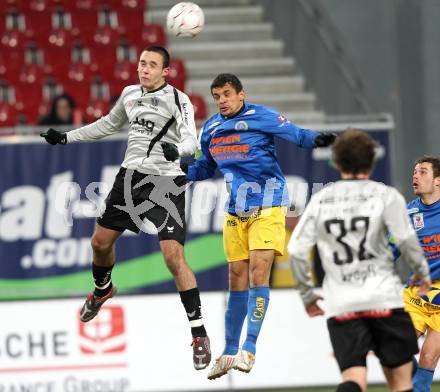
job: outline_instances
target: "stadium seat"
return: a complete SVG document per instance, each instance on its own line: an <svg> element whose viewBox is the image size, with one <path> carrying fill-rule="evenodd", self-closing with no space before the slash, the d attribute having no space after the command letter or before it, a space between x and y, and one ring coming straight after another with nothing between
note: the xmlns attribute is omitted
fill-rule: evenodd
<svg viewBox="0 0 440 392"><path fill-rule="evenodd" d="M177 58L172 58L170 64L170 71L167 80L173 86L182 91L186 90L185 89L186 75L186 70L184 64L182 60Z"/></svg>
<svg viewBox="0 0 440 392"><path fill-rule="evenodd" d="M61 79L67 79L68 70L71 62L71 50L67 47L52 47L48 46L50 47L46 47L43 54L45 67L45 74L54 76Z"/></svg>
<svg viewBox="0 0 440 392"><path fill-rule="evenodd" d="M194 107L194 114L195 120L204 120L206 119L208 114L206 102L202 96L197 94L193 94L189 95L189 97Z"/></svg>
<svg viewBox="0 0 440 392"><path fill-rule="evenodd" d="M20 31L16 30L7 30L0 34L0 46L1 50L16 49L22 50L25 44L26 39L26 34Z"/></svg>
<svg viewBox="0 0 440 392"><path fill-rule="evenodd" d="M87 83L70 80L63 83L63 88L65 93L69 95L74 99L78 106L85 107L90 100L90 85Z"/></svg>
<svg viewBox="0 0 440 392"><path fill-rule="evenodd" d="M8 49L2 49L0 52L0 78L5 79L11 82L17 81L19 77L19 72L24 62L24 53L22 50Z"/></svg>
<svg viewBox="0 0 440 392"><path fill-rule="evenodd" d="M136 84L139 82L133 80L133 82L131 83L121 80L114 80L114 79L109 81L110 95L111 99L114 99L115 97L119 97L125 87L131 84Z"/></svg>
<svg viewBox="0 0 440 392"><path fill-rule="evenodd" d="M151 45L166 46L166 34L162 25L156 24L149 24L141 27L140 32L136 30L127 30L122 33L130 42L135 43L143 49ZM139 36L141 38L139 41Z"/></svg>
<svg viewBox="0 0 440 392"><path fill-rule="evenodd" d="M10 103L0 102L0 127L2 127L15 126L18 122L18 114L17 110L14 105L8 104Z"/></svg>
<svg viewBox="0 0 440 392"><path fill-rule="evenodd" d="M98 99L97 100L93 100L89 102L84 112L84 120L82 120L86 123L90 123L95 121L105 115L108 114L109 110L109 105L108 100Z"/></svg>
<svg viewBox="0 0 440 392"><path fill-rule="evenodd" d="M117 81L121 81L127 85L131 84L138 79L137 76L137 63L133 63L128 61L122 61L124 62L119 62L115 64L113 78Z"/></svg>
<svg viewBox="0 0 440 392"><path fill-rule="evenodd" d="M51 12L31 12L25 15L26 30L30 30L36 37L36 39L41 40L48 36L49 33L52 29L52 23Z"/></svg>

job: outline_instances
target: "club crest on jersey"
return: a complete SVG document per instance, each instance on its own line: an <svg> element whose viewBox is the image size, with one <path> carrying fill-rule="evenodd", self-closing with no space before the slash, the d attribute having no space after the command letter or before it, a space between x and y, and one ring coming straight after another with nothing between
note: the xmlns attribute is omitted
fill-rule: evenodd
<svg viewBox="0 0 440 392"><path fill-rule="evenodd" d="M241 121L243 120L239 121L235 124L234 129L238 131L243 131L248 130L248 125L246 121Z"/></svg>
<svg viewBox="0 0 440 392"><path fill-rule="evenodd" d="M423 213L417 213L413 215L413 225L415 230L419 230L423 228L424 228L424 222Z"/></svg>
<svg viewBox="0 0 440 392"><path fill-rule="evenodd" d="M156 97L152 97L151 100L151 104L156 107L159 105L159 99Z"/></svg>

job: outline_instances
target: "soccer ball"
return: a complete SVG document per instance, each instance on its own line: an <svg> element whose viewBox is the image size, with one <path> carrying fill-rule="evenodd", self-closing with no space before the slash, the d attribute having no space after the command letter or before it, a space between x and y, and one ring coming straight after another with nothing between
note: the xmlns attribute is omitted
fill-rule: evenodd
<svg viewBox="0 0 440 392"><path fill-rule="evenodd" d="M194 37L203 30L204 22L204 14L202 9L197 4L190 2L182 2L173 6L169 11L167 17L167 28L169 32L178 37Z"/></svg>

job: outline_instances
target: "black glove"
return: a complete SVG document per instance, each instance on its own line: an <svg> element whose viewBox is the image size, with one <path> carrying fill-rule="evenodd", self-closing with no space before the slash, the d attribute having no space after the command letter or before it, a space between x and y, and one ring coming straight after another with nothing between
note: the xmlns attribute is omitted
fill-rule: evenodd
<svg viewBox="0 0 440 392"><path fill-rule="evenodd" d="M163 142L161 144L164 154L165 159L169 161L174 161L179 157L179 153L176 145L171 143Z"/></svg>
<svg viewBox="0 0 440 392"><path fill-rule="evenodd" d="M186 174L188 173L188 167L189 167L188 163L181 162L180 165L181 170Z"/></svg>
<svg viewBox="0 0 440 392"><path fill-rule="evenodd" d="M336 139L337 135L336 133L328 132L320 132L315 138L315 143L317 147L326 147L334 143L335 139Z"/></svg>
<svg viewBox="0 0 440 392"><path fill-rule="evenodd" d="M49 128L46 132L40 133L41 137L45 138L46 142L47 142L52 145L61 144L63 145L67 143L67 137L65 133L63 133L59 132L52 128Z"/></svg>

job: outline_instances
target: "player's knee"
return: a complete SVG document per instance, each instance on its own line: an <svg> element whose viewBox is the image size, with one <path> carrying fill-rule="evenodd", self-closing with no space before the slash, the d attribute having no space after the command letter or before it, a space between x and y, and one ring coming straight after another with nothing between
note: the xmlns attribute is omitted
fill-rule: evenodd
<svg viewBox="0 0 440 392"><path fill-rule="evenodd" d="M419 365L420 367L429 368L435 368L437 364L439 357L438 355L435 355L431 352L424 352L422 351L419 358Z"/></svg>
<svg viewBox="0 0 440 392"><path fill-rule="evenodd" d="M112 250L113 243L112 242L98 236L93 236L91 240L91 245L94 252L101 254L107 253Z"/></svg>
<svg viewBox="0 0 440 392"><path fill-rule="evenodd" d="M346 381L340 384L339 384L336 390L336 392L362 392L362 389L359 384L353 381Z"/></svg>

